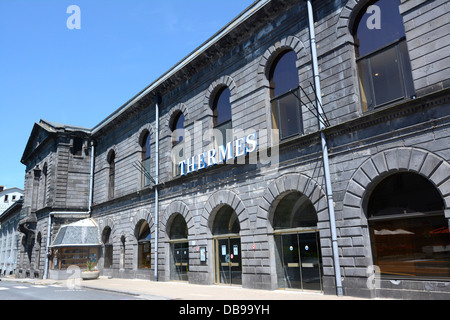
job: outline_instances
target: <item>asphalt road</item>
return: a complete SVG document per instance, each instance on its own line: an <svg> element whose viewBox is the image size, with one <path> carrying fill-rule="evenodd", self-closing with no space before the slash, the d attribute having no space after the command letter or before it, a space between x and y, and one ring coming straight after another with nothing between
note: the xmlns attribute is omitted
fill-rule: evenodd
<svg viewBox="0 0 450 320"><path fill-rule="evenodd" d="M83 288L69 288L63 285L37 285L26 283L7 281L0 281L0 301L11 300L143 300L138 296L130 295L100 290L95 290Z"/></svg>

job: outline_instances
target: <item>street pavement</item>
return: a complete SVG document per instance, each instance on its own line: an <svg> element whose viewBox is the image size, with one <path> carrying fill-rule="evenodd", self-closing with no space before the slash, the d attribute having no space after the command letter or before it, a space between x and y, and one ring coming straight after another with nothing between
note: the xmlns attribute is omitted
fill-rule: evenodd
<svg viewBox="0 0 450 320"><path fill-rule="evenodd" d="M352 297L339 297L332 295L325 295L313 292L306 292L286 290L273 290L275 291L250 289L240 287L220 285L198 285L181 282L158 282L146 280L132 279L120 279L103 277L93 280L80 280L74 283L61 280L21 279L7 277L0 280L3 281L9 281L31 283L38 285L49 285L58 284L68 286L78 285L85 288L115 292L138 296L143 299L154 300L222 300L233 301L266 300L281 300L285 301L296 300L368 300Z"/></svg>

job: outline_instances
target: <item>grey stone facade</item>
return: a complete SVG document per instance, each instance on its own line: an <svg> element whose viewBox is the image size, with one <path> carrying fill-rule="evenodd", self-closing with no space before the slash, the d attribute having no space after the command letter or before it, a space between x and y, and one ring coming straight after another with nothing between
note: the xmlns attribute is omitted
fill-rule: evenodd
<svg viewBox="0 0 450 320"><path fill-rule="evenodd" d="M153 279L156 264L158 281L170 281L170 232L175 214L181 214L187 224L189 248L189 283L215 284L215 255L213 225L219 210L226 205L233 209L239 220L242 257L242 287L277 290L274 230L274 211L280 200L291 190L308 196L316 211L323 267L322 288L326 294L336 294L329 214L326 193L320 135L317 118L303 106L304 135L277 143L271 134L272 124L268 73L278 53L291 48L296 54L300 84L305 90L302 99L312 98L313 75L306 5L304 1L259 1L260 8L194 57L188 57L177 70L157 81L93 129L82 131L84 139L83 157L75 157L70 154L70 137L80 133L75 130L55 131L53 140L37 151L28 151L25 204L36 217L36 232L47 238L48 213L60 211L60 218L55 214L52 232L53 238L58 226L86 211L98 222L100 234L110 227L113 251L111 268L102 268L103 256L98 260L103 276ZM450 5L448 1L401 0L400 11L403 17L415 91L415 96L366 112L362 110L354 40L351 31L359 11L369 2L352 0L330 1L313 2L323 107L330 124L324 131L328 146L343 288L346 295L369 297L420 298L448 297L450 281L382 280L379 288L368 287L368 269L373 263L367 215L367 202L371 192L383 178L397 172L417 173L431 181L443 198L445 218L450 218L450 76L449 47ZM275 164L262 162L240 164L215 166L184 176L173 176L171 156L171 125L180 111L185 115L185 132L195 139L214 127L211 101L222 86L230 87L233 129L254 130L277 146L280 161ZM160 97L159 134L159 207L155 209L155 184L143 187L141 173L134 165L142 160L142 135L148 131L151 137L152 160L156 146L155 95ZM142 220L149 224L151 232L151 269L138 268L138 233ZM43 200L36 188L42 189L42 179L31 174L48 162L47 197ZM92 208L89 207L90 141L95 145ZM109 197L109 156L113 151L115 155L115 174L114 197ZM190 157L206 151L210 140L192 141ZM41 277L44 265L42 261L33 268ZM201 261L199 249L206 246L206 261ZM155 242L156 230L158 235L158 258L155 262ZM32 257L21 269L28 270L34 262ZM267 151L260 147L258 153L261 158ZM153 177L157 174L153 163L150 172ZM40 136L36 128L31 136ZM46 253L42 242L41 253Z"/></svg>

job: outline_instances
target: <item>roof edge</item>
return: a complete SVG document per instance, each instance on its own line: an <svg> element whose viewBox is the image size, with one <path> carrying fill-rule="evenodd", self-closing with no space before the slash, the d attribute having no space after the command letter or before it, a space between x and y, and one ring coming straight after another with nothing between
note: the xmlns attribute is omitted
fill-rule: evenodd
<svg viewBox="0 0 450 320"><path fill-rule="evenodd" d="M237 27L243 23L255 13L272 1L270 0L256 0L246 9L230 22L217 32L211 37L165 73L127 102L103 120L92 129L90 133L94 135L137 102L156 89L162 83L177 73L214 44L224 37Z"/></svg>

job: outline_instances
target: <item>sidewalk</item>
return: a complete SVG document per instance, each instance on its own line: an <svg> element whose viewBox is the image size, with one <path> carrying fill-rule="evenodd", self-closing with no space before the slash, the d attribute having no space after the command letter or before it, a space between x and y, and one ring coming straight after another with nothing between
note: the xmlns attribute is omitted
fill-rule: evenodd
<svg viewBox="0 0 450 320"><path fill-rule="evenodd" d="M353 297L340 297L327 295L311 292L305 292L285 290L274 290L274 291L250 289L239 287L219 285L197 285L180 282L158 282L146 280L130 279L120 279L101 277L99 279L93 280L81 280L81 286L85 288L123 293L138 296L144 299L157 300L244 300L367 300ZM42 285L66 285L66 281L60 280L24 279L7 278L1 278L1 281L10 281L30 283Z"/></svg>

